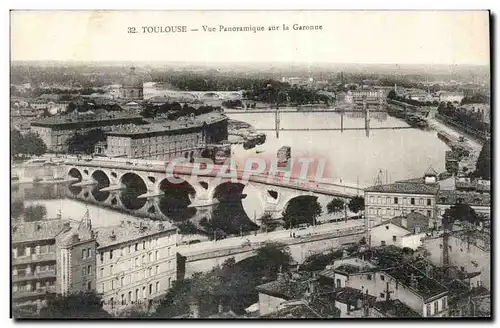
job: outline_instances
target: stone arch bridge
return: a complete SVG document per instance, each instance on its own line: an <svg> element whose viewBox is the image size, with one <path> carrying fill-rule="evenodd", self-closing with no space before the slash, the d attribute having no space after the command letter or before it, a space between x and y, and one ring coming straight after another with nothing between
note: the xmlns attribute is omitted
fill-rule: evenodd
<svg viewBox="0 0 500 328"><path fill-rule="evenodd" d="M164 161L112 159L67 159L64 164L64 179L71 180L70 190L75 198L109 207L124 209L136 215L165 219L165 215L159 207L159 196L173 197L177 201L185 203L187 208L196 208L199 218L205 217L209 218L210 206L218 199L226 197L242 197L243 189L250 184L257 190L258 196L264 207L264 211L270 214L275 218L279 218L291 201L299 197L313 197L324 207L334 197L348 199L358 194L362 196L362 190L353 186L329 184L319 184L308 181L293 179L287 181L262 175L250 176L247 182L241 179L222 178L212 174L192 176L190 169L175 171L174 176L180 183L176 184L170 183Z"/></svg>

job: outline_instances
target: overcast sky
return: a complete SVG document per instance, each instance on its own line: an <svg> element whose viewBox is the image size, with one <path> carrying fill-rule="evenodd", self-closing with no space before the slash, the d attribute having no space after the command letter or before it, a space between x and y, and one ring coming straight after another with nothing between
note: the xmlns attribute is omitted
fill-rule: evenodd
<svg viewBox="0 0 500 328"><path fill-rule="evenodd" d="M436 64L455 65L466 64L489 65L489 12L437 11L432 12L412 11L403 12L391 11L367 11L363 12L341 11L284 12L278 11L217 12L119 11L90 12L86 11L12 11L11 16L11 60L16 61L33 60L80 61L175 61L219 63L224 62L282 62L418 64ZM219 28L219 25L232 26L262 26L277 25L281 28L284 23L290 27L289 31L241 32L203 32L202 25ZM127 34L127 27L134 26L141 32L141 26L164 26L168 25L186 25L189 30L198 28L198 32L167 34ZM322 25L322 31L293 31L292 24L307 25Z"/></svg>

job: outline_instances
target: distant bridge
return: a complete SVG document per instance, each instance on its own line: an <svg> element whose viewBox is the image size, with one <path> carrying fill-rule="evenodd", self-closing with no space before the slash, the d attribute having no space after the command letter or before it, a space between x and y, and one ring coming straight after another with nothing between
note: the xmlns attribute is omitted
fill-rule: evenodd
<svg viewBox="0 0 500 328"><path fill-rule="evenodd" d="M235 91L183 91L169 90L165 90L163 94L166 97L179 98L183 98L187 100L198 100L202 101L213 100L239 100L243 99L243 90Z"/></svg>

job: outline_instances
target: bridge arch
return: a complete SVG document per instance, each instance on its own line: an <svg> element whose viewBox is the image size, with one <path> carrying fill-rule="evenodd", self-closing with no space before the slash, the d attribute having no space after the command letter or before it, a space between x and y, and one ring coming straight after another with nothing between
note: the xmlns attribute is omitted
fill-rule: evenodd
<svg viewBox="0 0 500 328"><path fill-rule="evenodd" d="M67 176L70 178L76 178L79 180L74 182L75 183L81 182L83 180L83 176L81 172L76 168L73 167L69 169L68 172ZM70 192L74 195L78 195L82 190L82 187L75 187L71 185L69 187Z"/></svg>
<svg viewBox="0 0 500 328"><path fill-rule="evenodd" d="M237 182L227 181L221 183L214 188L210 196L210 199L216 199L220 201L229 200L233 201L242 199L243 191L246 186L243 182Z"/></svg>
<svg viewBox="0 0 500 328"><path fill-rule="evenodd" d="M202 99L220 99L221 97L218 93L214 92L207 92L202 95Z"/></svg>
<svg viewBox="0 0 500 328"><path fill-rule="evenodd" d="M181 183L172 183L166 178L159 182L158 189L161 194L159 201L159 209L163 214L176 221L192 218L196 213L196 208L189 207L196 196L196 190L190 183L183 179Z"/></svg>
<svg viewBox="0 0 500 328"><path fill-rule="evenodd" d="M138 174L131 172L127 172L120 177L119 182L126 187L120 193L120 200L123 205L126 209L132 210L136 210L142 208L146 202L146 199L141 199L137 197L141 195L147 193L147 186L145 181Z"/></svg>
<svg viewBox="0 0 500 328"><path fill-rule="evenodd" d="M105 188L110 186L110 179L106 173L104 171L100 170L95 170L91 175L92 179L98 183L93 187L91 192L94 198L97 202L102 202L106 200L109 196L111 192L104 191L100 191L100 189Z"/></svg>
<svg viewBox="0 0 500 328"><path fill-rule="evenodd" d="M316 210L318 205L321 211L321 206L318 202L318 196L312 195L297 195L299 196L294 196L285 201L283 206L281 215L285 218L289 219L293 225L304 223L312 224L312 218L311 213Z"/></svg>

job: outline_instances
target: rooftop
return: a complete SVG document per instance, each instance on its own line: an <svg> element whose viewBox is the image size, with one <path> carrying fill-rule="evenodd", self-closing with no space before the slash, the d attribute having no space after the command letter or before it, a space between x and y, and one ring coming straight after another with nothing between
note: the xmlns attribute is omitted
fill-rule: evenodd
<svg viewBox="0 0 500 328"><path fill-rule="evenodd" d="M429 228L429 217L428 217L417 212L411 212L404 216L398 216L391 219L383 222L378 225L385 225L391 223L412 233L418 233L417 230L420 232L426 232ZM406 219L406 222L403 220Z"/></svg>
<svg viewBox="0 0 500 328"><path fill-rule="evenodd" d="M57 219L53 219L49 220L43 220L31 222L24 222L13 225L12 230L12 243L31 242L55 239L55 237L63 228L66 223L69 224L69 221L65 220Z"/></svg>
<svg viewBox="0 0 500 328"><path fill-rule="evenodd" d="M304 304L300 304L296 305L288 306L275 312L270 313L264 316L261 316L261 318L269 318L290 319L305 319L318 318L322 318L317 312L310 310L312 309Z"/></svg>
<svg viewBox="0 0 500 328"><path fill-rule="evenodd" d="M415 182L397 182L389 184L381 185L376 185L366 188L365 191L370 192L392 193L415 194L423 194L432 195L436 194L440 187L436 184L427 184Z"/></svg>
<svg viewBox="0 0 500 328"><path fill-rule="evenodd" d="M425 299L428 299L446 292L448 291L446 287L442 285L435 280L427 277L423 272L417 269L411 265L406 264L397 267L386 270L384 272L391 276L399 283L411 289L416 293L420 295Z"/></svg>
<svg viewBox="0 0 500 328"><path fill-rule="evenodd" d="M256 287L256 290L261 293L281 298L286 300L290 300L300 298L308 291L308 285L307 280L295 280L284 278L280 278L276 280Z"/></svg>
<svg viewBox="0 0 500 328"><path fill-rule="evenodd" d="M90 122L108 121L129 120L136 120L141 122L142 118L140 115L123 112L114 112L110 113L106 112L101 114L92 113L88 114L75 114L63 116L54 116L32 122L32 126L47 126L47 127L63 125L70 125L75 123Z"/></svg>
<svg viewBox="0 0 500 328"><path fill-rule="evenodd" d="M117 245L142 238L147 236L151 236L166 231L176 231L176 228L171 224L164 221L160 222L156 222L133 220L122 221L121 226L116 226L104 227L95 229L98 248L102 248L110 246Z"/></svg>
<svg viewBox="0 0 500 328"><path fill-rule="evenodd" d="M347 304L351 304L353 305L358 303L356 301L365 299L369 302L374 302L377 298L371 295L365 294L360 290L349 287L343 287L345 288L340 288L335 290L335 300L341 303Z"/></svg>
<svg viewBox="0 0 500 328"><path fill-rule="evenodd" d="M379 301L374 304L374 308L380 312L388 317L421 317L421 315L403 303L399 300L391 300L387 301Z"/></svg>
<svg viewBox="0 0 500 328"><path fill-rule="evenodd" d="M438 204L447 205L451 205L459 203L472 205L491 206L491 193L482 193L471 191L442 190L440 190L438 194L437 201Z"/></svg>
<svg viewBox="0 0 500 328"><path fill-rule="evenodd" d="M166 121L158 120L157 123L153 123L125 128L121 127L117 127L107 134L109 135L114 136L139 136L171 131L178 131L203 126L203 124L211 124L228 119L225 115L218 113L208 113L193 117L195 118L182 117L176 120Z"/></svg>

